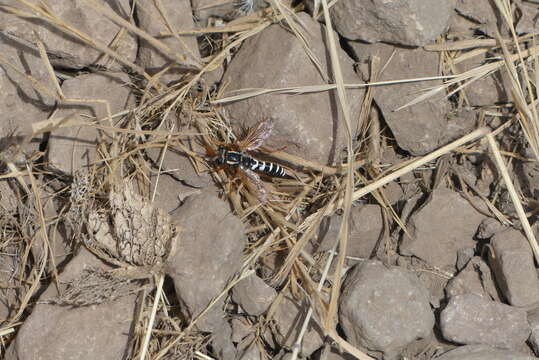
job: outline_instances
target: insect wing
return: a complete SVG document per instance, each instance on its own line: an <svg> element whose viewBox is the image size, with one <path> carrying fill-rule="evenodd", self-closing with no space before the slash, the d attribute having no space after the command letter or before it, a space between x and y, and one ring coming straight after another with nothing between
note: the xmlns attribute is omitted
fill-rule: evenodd
<svg viewBox="0 0 539 360"><path fill-rule="evenodd" d="M265 203L267 201L268 193L268 192L261 180L259 176L254 171L247 169L245 169L244 174L249 178L251 183L256 186L256 196L261 203Z"/></svg>
<svg viewBox="0 0 539 360"><path fill-rule="evenodd" d="M250 129L247 134L242 140L238 142L239 149L250 151L254 150L262 145L265 140L270 136L273 129L274 124L272 119L268 119L260 122Z"/></svg>

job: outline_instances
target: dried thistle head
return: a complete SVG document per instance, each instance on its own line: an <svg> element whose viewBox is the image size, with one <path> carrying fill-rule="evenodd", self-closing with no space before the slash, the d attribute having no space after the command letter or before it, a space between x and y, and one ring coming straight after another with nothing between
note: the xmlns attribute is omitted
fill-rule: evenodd
<svg viewBox="0 0 539 360"><path fill-rule="evenodd" d="M141 266L153 266L163 263L172 251L179 236L179 227L172 222L168 214L162 209L153 207L151 203L136 193L128 184L121 190L112 191L109 195L109 209L93 210L88 215L88 232L90 237L86 245L100 252L105 253L122 263Z"/></svg>

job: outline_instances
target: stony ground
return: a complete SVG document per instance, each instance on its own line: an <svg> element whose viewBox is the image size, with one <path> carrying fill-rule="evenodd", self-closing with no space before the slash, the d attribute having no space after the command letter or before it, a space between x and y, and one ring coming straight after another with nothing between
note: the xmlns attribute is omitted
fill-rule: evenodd
<svg viewBox="0 0 539 360"><path fill-rule="evenodd" d="M403 2L341 0L334 3L314 2L182 0L0 0L0 359L318 359L525 360L539 357L539 247L536 240L539 185L538 49L533 38L539 6L535 1L412 0ZM219 145L283 167L288 175L282 178L216 163ZM253 129L271 126L273 130L256 133Z"/></svg>

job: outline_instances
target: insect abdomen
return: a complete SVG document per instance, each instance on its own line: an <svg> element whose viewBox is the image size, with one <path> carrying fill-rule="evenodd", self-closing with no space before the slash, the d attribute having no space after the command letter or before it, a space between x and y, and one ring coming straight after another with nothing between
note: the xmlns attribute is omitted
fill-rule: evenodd
<svg viewBox="0 0 539 360"><path fill-rule="evenodd" d="M279 165L271 162L252 159L253 160L254 160L251 166L251 170L256 170L272 176L284 177L286 174L285 170Z"/></svg>

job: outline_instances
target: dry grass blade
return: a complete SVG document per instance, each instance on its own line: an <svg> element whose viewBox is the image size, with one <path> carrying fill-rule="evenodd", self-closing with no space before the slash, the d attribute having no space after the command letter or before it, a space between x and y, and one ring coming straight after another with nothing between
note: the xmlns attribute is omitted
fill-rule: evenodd
<svg viewBox="0 0 539 360"><path fill-rule="evenodd" d="M363 197L406 174L430 162L443 155L448 153L469 142L476 140L485 136L491 132L488 127L482 127L436 150L429 154L410 162L409 164L367 185L353 193L352 200L355 201ZM310 216L306 221L311 221L321 216L328 216L338 209L343 208L343 199L339 199L329 204ZM508 125L501 125L504 128Z"/></svg>
<svg viewBox="0 0 539 360"><path fill-rule="evenodd" d="M492 134L487 134L488 143L493 154L498 168L504 180L506 186L523 228L532 249L537 263L539 263L539 246L527 218L521 202L511 180L511 178L503 160L495 140Z"/></svg>
<svg viewBox="0 0 539 360"><path fill-rule="evenodd" d="M244 100L261 95L272 94L288 94L293 95L324 92L337 89L337 84L328 84L326 85L315 85L305 86L289 87L273 89L241 89L234 92L241 92L241 94L218 99L211 101L211 104L215 105ZM441 76L407 79L393 80L356 84L343 84L343 87L347 89L361 89L376 86L383 86L428 81L444 80L456 78L458 76L452 75L450 76Z"/></svg>
<svg viewBox="0 0 539 360"><path fill-rule="evenodd" d="M448 153L465 144L485 136L490 133L490 129L486 127L482 127L438 149L427 155L415 160L406 166L362 188L354 192L353 199L355 201L377 189L395 180L409 172L420 167L441 156Z"/></svg>
<svg viewBox="0 0 539 360"><path fill-rule="evenodd" d="M424 94L394 110L396 111L417 104L442 92L455 85L463 83L444 96L449 97L463 89L474 82L491 74L499 70L506 65L506 62L512 62L517 60L520 58L527 58L539 54L539 46L536 45L528 49L516 54L507 55L505 59L486 64L472 69L458 75L452 76L450 80L439 86L432 88Z"/></svg>
<svg viewBox="0 0 539 360"><path fill-rule="evenodd" d="M467 40L462 40L450 42L446 42L439 44L429 44L424 46L424 49L428 51L454 51L470 49L477 48L489 48L497 46L501 41L494 39L465 39ZM518 37L518 41L521 42L527 41L535 37L539 33L531 33ZM513 39L502 39L503 43L509 43L513 42Z"/></svg>
<svg viewBox="0 0 539 360"><path fill-rule="evenodd" d="M352 202L352 196L354 184L354 172L352 166L348 166L347 169L344 197L344 210L341 225L339 231L339 246L340 250L337 265L334 274L330 301L327 316L325 320L325 330L330 332L336 328L337 318L338 301L340 294L342 279L342 272L346 255L349 233L349 220ZM326 26L326 31L332 67L337 87L337 93L344 118L347 131L347 160L348 164L354 163L353 142L353 130L349 106L345 89L341 67L339 61L329 10L326 0L321 0ZM366 355L363 355L365 359L370 358Z"/></svg>
<svg viewBox="0 0 539 360"><path fill-rule="evenodd" d="M0 337L3 336L9 335L10 334L14 332L15 332L15 328L13 327L9 327L11 328L4 329L0 329Z"/></svg>
<svg viewBox="0 0 539 360"><path fill-rule="evenodd" d="M519 45L512 19L511 4L505 0L495 0L497 7L508 25L513 37L513 41L517 51L516 57L510 54L505 42L501 40L500 34L498 34L499 42L503 51L505 65L511 80L511 93L514 99L516 107L520 115L519 120L525 135L535 155L536 159L539 159L539 117L535 105L530 105L527 100L531 101L534 97L533 90L534 85L531 81L528 73L528 69L524 60L524 55ZM520 72L523 76L524 86L519 81L519 73L514 63L517 59L522 66ZM524 87L528 91L525 93Z"/></svg>
<svg viewBox="0 0 539 360"><path fill-rule="evenodd" d="M156 293L149 320L148 325L144 339L140 356L140 360L144 360L146 357L153 327L156 315L159 302L162 298L162 291L165 277L164 274L160 274L159 279L157 284Z"/></svg>

